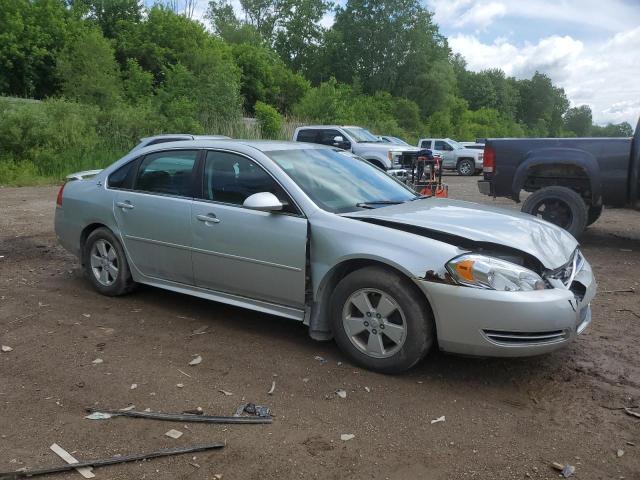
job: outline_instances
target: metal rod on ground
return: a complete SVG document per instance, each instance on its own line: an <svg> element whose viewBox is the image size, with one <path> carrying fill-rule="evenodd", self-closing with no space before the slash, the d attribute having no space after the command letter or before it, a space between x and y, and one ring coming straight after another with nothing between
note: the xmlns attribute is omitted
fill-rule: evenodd
<svg viewBox="0 0 640 480"><path fill-rule="evenodd" d="M273 419L271 416L265 417L258 416L246 417L212 416L204 415L182 414L170 414L154 412L134 411L132 410L128 411L92 408L85 409L91 413L101 412L109 414L113 416L125 416L129 417L151 419L167 421L188 422L219 424L267 424L272 423Z"/></svg>
<svg viewBox="0 0 640 480"><path fill-rule="evenodd" d="M180 447L168 449L163 449L151 452L131 455L125 455L103 459L98 459L90 461L45 468L30 470L0 473L0 480L15 480L49 474L70 471L78 468L89 467L95 468L105 466L136 461L181 454L192 453L209 450L224 448L224 443L217 442L210 444L199 445L188 447Z"/></svg>

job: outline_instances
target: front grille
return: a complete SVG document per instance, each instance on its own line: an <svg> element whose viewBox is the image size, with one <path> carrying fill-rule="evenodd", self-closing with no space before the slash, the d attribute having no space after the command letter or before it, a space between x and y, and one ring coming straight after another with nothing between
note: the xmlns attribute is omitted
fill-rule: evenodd
<svg viewBox="0 0 640 480"><path fill-rule="evenodd" d="M531 345L552 343L564 340L568 338L568 331L560 330L537 332L523 332L513 331L491 330L482 330L488 339L495 343L506 345Z"/></svg>

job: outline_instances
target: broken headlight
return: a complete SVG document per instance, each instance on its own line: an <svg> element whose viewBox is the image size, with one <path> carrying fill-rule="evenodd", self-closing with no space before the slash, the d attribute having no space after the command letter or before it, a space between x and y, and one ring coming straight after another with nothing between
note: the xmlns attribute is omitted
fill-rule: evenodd
<svg viewBox="0 0 640 480"><path fill-rule="evenodd" d="M451 260L446 266L447 270L458 283L465 286L503 291L522 291L541 290L545 288L545 281L536 273L519 265L501 259L475 254L465 254Z"/></svg>

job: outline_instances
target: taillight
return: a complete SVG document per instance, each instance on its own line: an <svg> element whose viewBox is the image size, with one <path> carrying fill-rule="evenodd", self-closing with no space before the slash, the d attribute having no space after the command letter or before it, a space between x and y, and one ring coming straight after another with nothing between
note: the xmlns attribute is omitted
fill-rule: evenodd
<svg viewBox="0 0 640 480"><path fill-rule="evenodd" d="M490 173L494 172L495 168L495 150L491 147L485 145L483 160L483 173Z"/></svg>
<svg viewBox="0 0 640 480"><path fill-rule="evenodd" d="M56 204L58 207L62 207L63 195L64 188L66 184L67 183L63 183L59 190L58 194L57 195Z"/></svg>

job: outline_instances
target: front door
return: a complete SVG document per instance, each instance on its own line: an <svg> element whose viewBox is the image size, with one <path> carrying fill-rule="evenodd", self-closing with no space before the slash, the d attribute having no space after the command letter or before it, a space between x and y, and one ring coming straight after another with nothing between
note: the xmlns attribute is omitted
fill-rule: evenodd
<svg viewBox="0 0 640 480"><path fill-rule="evenodd" d="M442 159L443 168L450 169L456 169L456 161L454 152L452 146L448 143L439 139L434 142L434 149L440 151Z"/></svg>
<svg viewBox="0 0 640 480"><path fill-rule="evenodd" d="M146 155L140 162L132 190L120 190L115 198L114 210L118 226L122 234L124 244L133 265L144 275L158 279L193 285L193 277L191 253L191 224L190 224L195 165L198 152L194 150L171 150Z"/></svg>
<svg viewBox="0 0 640 480"><path fill-rule="evenodd" d="M303 308L305 300L305 278L307 235L307 221L278 183L254 160L239 154L221 151L209 151L204 161L202 199L194 199L191 218L193 237L193 269L196 286L293 307ZM266 212L250 210L242 206L245 199L251 195L260 192L272 192L286 205L282 212Z"/></svg>

